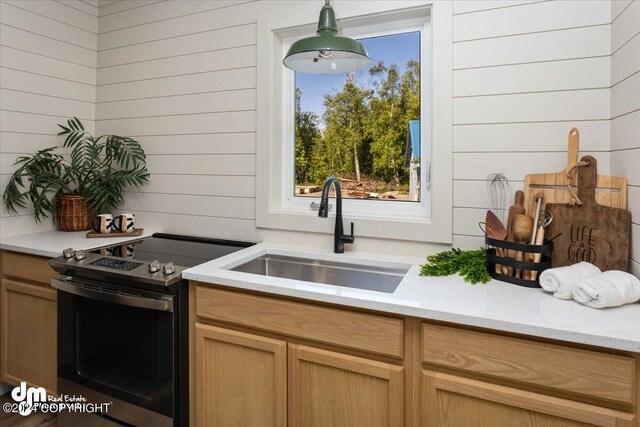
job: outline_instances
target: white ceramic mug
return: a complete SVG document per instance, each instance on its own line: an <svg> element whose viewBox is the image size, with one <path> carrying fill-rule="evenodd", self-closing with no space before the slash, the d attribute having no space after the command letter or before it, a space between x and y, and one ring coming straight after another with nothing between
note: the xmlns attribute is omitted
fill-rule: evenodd
<svg viewBox="0 0 640 427"><path fill-rule="evenodd" d="M133 244L127 244L129 245L124 245L123 250L123 256L126 258L132 259L135 258L135 245Z"/></svg>
<svg viewBox="0 0 640 427"><path fill-rule="evenodd" d="M100 250L100 254L104 256L106 255L108 256L112 256L113 254L113 248L111 247L107 247L105 248L101 248Z"/></svg>
<svg viewBox="0 0 640 427"><path fill-rule="evenodd" d="M113 219L113 228L119 232L126 233L132 233L135 229L135 215L132 213L124 213L117 216Z"/></svg>
<svg viewBox="0 0 640 427"><path fill-rule="evenodd" d="M102 234L107 234L112 232L113 226L113 216L110 214L98 214L92 221L92 228L94 232Z"/></svg>
<svg viewBox="0 0 640 427"><path fill-rule="evenodd" d="M107 255L111 255L116 257L127 258L131 258L129 259L135 258L135 244L123 244L119 245L110 247L111 251L112 252Z"/></svg>

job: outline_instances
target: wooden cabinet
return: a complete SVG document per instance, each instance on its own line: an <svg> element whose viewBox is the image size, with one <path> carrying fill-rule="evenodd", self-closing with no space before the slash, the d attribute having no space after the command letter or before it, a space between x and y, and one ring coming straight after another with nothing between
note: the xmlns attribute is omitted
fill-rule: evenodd
<svg viewBox="0 0 640 427"><path fill-rule="evenodd" d="M503 386L442 373L422 371L422 427L441 427L445 426L468 427L519 426L554 427L594 426L629 427L635 426L635 415L614 410Z"/></svg>
<svg viewBox="0 0 640 427"><path fill-rule="evenodd" d="M55 394L57 379L57 291L49 285L49 280L55 273L48 267L46 258L4 252L2 256L2 279L0 297L0 381L12 385L18 385L22 380L31 385L44 387L50 393Z"/></svg>
<svg viewBox="0 0 640 427"><path fill-rule="evenodd" d="M196 374L195 401L197 426L286 426L286 342L230 330L199 324L195 325L195 366Z"/></svg>
<svg viewBox="0 0 640 427"><path fill-rule="evenodd" d="M640 355L455 325L355 310L229 289L191 282L190 306L196 358L192 379L195 389L197 425L288 425L294 427L356 426L467 427L521 426L550 427L595 425L599 426L640 427L637 416L640 405Z"/></svg>
<svg viewBox="0 0 640 427"><path fill-rule="evenodd" d="M404 403L403 368L390 364L301 345L289 344L289 424L293 426L318 427L343 426L382 427L403 425Z"/></svg>
<svg viewBox="0 0 640 427"><path fill-rule="evenodd" d="M401 358L403 354L403 319L293 301L252 294L247 294L224 290L205 285L197 285L196 290L198 296L196 314L201 318L241 325L249 328L266 331L362 351Z"/></svg>
<svg viewBox="0 0 640 427"><path fill-rule="evenodd" d="M403 367L302 345L288 344L284 341L198 323L195 326L195 417L197 426L239 425L248 426L286 426L287 422L294 426L352 426L381 427L402 426L404 408Z"/></svg>
<svg viewBox="0 0 640 427"><path fill-rule="evenodd" d="M424 323L422 327L423 340L422 361L429 364L454 369L472 374L478 374L533 387L543 387L551 392L560 392L567 395L580 396L627 405L633 405L636 393L636 359L633 357L575 348L551 343L534 341L465 329Z"/></svg>
<svg viewBox="0 0 640 427"><path fill-rule="evenodd" d="M4 252L2 255L2 272L3 276L11 278L16 278L22 281L44 285L46 287L50 287L50 281L56 274L54 270L49 267L48 263L49 259L45 257L9 252Z"/></svg>
<svg viewBox="0 0 640 427"><path fill-rule="evenodd" d="M234 425L253 426L342 426L391 427L404 425L404 369L402 365L404 321L400 318L353 311L247 293L225 290L202 284L191 283L190 308L195 357L191 375L195 398L191 425L202 426ZM364 353L361 357L349 353Z"/></svg>

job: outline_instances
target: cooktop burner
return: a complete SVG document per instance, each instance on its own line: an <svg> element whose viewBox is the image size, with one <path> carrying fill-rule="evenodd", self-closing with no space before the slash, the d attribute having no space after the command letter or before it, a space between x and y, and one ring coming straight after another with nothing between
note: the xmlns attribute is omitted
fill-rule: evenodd
<svg viewBox="0 0 640 427"><path fill-rule="evenodd" d="M92 253L131 260L135 259L144 262L158 261L162 264L172 262L177 266L192 267L237 251L241 249L254 245L254 243L174 235L161 233L156 233L151 237L136 241L114 245L90 251ZM125 267L112 267L127 271ZM113 258L105 258L111 261Z"/></svg>
<svg viewBox="0 0 640 427"><path fill-rule="evenodd" d="M101 282L124 284L128 286L149 289L160 286L174 292L181 280L181 274L183 270L224 256L255 244L255 243L156 233L149 237L130 242L118 244L90 251L66 249L60 257L50 260L49 265L67 278L80 277Z"/></svg>

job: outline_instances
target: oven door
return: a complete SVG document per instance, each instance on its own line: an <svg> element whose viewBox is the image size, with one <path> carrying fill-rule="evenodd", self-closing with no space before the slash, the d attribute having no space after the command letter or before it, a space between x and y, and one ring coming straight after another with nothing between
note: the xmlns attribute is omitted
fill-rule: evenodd
<svg viewBox="0 0 640 427"><path fill-rule="evenodd" d="M131 289L73 277L60 276L52 280L52 285L58 289L58 371L59 393L75 395L81 394L95 403L114 402L105 416L132 425L174 425L174 415L177 409L175 395L177 368L178 307L177 296L144 291L132 293Z"/></svg>

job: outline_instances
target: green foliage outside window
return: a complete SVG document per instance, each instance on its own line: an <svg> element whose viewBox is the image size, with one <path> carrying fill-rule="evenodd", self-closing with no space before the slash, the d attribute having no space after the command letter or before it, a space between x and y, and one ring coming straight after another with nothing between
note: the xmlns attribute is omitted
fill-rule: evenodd
<svg viewBox="0 0 640 427"><path fill-rule="evenodd" d="M409 171L405 164L405 149L409 121L420 119L420 62L411 59L406 65L404 73L400 74L397 64L387 65L382 61L376 63L368 71L367 84L358 82L354 74L349 74L340 88L332 93L324 94L324 130L320 129L320 119L316 113L302 110L300 106L304 93L296 88L295 117L295 177L297 185L319 185L330 175L352 179L359 182L363 180L378 181L381 186L390 185L396 188L408 188Z"/></svg>

